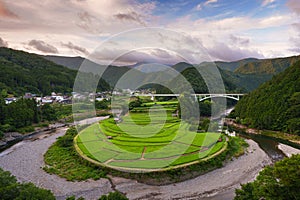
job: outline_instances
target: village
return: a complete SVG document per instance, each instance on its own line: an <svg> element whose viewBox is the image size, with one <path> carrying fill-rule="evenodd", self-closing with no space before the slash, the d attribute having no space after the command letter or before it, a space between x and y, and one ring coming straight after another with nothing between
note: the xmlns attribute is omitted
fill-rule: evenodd
<svg viewBox="0 0 300 200"><path fill-rule="evenodd" d="M55 103L62 104L72 104L72 99L76 99L81 100L87 99L87 98L92 101L97 101L108 100L113 96L135 95L138 94L151 94L154 92L146 89L137 90L125 89L119 89L117 90L112 91L114 92L109 91L90 93L83 93L73 92L69 95L65 94L52 92L51 95L44 96L27 92L22 96L18 97L13 96L5 98L5 104L9 104L16 101L21 98L28 99L34 99L36 102L38 106L40 106L46 104L51 104Z"/></svg>

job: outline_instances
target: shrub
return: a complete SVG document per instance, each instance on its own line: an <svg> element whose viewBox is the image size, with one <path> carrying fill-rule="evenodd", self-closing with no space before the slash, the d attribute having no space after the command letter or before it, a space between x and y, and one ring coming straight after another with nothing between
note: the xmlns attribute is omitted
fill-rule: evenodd
<svg viewBox="0 0 300 200"><path fill-rule="evenodd" d="M34 184L30 183L18 183L15 177L10 174L10 172L4 171L0 168L0 197L2 200L19 199L32 199L55 200L55 198L53 194L50 190L42 189L35 186Z"/></svg>
<svg viewBox="0 0 300 200"><path fill-rule="evenodd" d="M119 192L111 192L107 195L103 195L98 199L101 200L129 200L127 197Z"/></svg>
<svg viewBox="0 0 300 200"><path fill-rule="evenodd" d="M23 134L26 133L33 132L35 130L33 126L27 126L25 127L24 127L17 129L17 131Z"/></svg>

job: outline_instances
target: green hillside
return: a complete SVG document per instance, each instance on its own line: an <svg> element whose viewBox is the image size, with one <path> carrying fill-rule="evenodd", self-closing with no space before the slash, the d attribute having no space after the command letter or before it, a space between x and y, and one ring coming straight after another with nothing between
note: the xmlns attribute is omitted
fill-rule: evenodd
<svg viewBox="0 0 300 200"><path fill-rule="evenodd" d="M300 56L292 56L294 57L281 58L269 59L259 60L252 62L247 63L241 66L234 71L235 73L242 74L269 74L273 75L283 71L287 68L292 65L296 62L300 60Z"/></svg>
<svg viewBox="0 0 300 200"><path fill-rule="evenodd" d="M216 61L215 63L219 68L224 70L233 71L242 66L248 63L255 62L259 60L255 58L245 58L247 59L237 60L239 61L228 62Z"/></svg>
<svg viewBox="0 0 300 200"><path fill-rule="evenodd" d="M204 80L197 69L193 67L191 67L182 71L181 73L185 78L191 85L196 93L208 93L208 89L206 84ZM223 80L225 88L227 92L244 92L246 91L242 88L233 83L233 79L229 76L225 77L224 74L226 73L222 70L220 70L221 76ZM174 87L181 88L182 88L183 91L185 87L186 87L184 83L180 82L177 78L175 78L168 84ZM206 67L204 66L197 66L200 67ZM208 67L210 66L205 66ZM212 78L214 77L209 77Z"/></svg>
<svg viewBox="0 0 300 200"><path fill-rule="evenodd" d="M41 94L45 95L54 92L68 93L72 92L73 88L74 81L77 74L77 70L72 70L66 67L59 65L47 60L40 56L35 54L31 54L26 52L0 47L0 68L1 72L0 77L0 91L4 89L10 94L21 95L27 92ZM100 79L98 86L98 90L107 90L111 87L104 81ZM91 73L82 73L86 80L93 80L95 76ZM84 84L93 84L85 80Z"/></svg>
<svg viewBox="0 0 300 200"><path fill-rule="evenodd" d="M300 60L280 74L276 75L269 81L260 86L260 87L241 99L236 106L233 116L241 118L242 122L256 128L274 130L285 131L300 135Z"/></svg>
<svg viewBox="0 0 300 200"><path fill-rule="evenodd" d="M61 56L47 55L42 57L59 65L61 65L67 67L71 69L78 70L80 66L85 59L86 58L80 57L71 57Z"/></svg>

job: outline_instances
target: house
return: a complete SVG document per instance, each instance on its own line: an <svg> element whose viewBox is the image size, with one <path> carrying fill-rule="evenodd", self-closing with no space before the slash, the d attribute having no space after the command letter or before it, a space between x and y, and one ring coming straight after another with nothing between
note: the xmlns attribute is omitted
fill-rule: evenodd
<svg viewBox="0 0 300 200"><path fill-rule="evenodd" d="M24 93L26 94L22 97L25 99L31 99L37 96L35 95L37 94L28 93Z"/></svg>
<svg viewBox="0 0 300 200"><path fill-rule="evenodd" d="M11 98L5 98L5 104L9 104L16 101L17 99L13 97Z"/></svg>
<svg viewBox="0 0 300 200"><path fill-rule="evenodd" d="M118 123L122 122L122 119L118 117L115 117L114 120L117 124Z"/></svg>
<svg viewBox="0 0 300 200"><path fill-rule="evenodd" d="M231 132L230 132L227 130L225 130L225 134L229 136L234 137L236 136L236 132L235 131Z"/></svg>

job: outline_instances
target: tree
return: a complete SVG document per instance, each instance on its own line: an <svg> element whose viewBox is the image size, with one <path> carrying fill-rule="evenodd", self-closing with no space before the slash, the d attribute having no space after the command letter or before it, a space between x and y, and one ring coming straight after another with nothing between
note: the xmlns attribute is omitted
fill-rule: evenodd
<svg viewBox="0 0 300 200"><path fill-rule="evenodd" d="M99 101L95 101L95 105L96 109L107 109L108 107L109 102L108 101L104 99L105 100Z"/></svg>
<svg viewBox="0 0 300 200"><path fill-rule="evenodd" d="M299 186L300 188L300 154L294 155L290 158L286 158L283 160L278 162L273 166L269 166L260 172L255 181L245 184L243 184L241 189L236 189L236 195L235 200L255 200L259 199L274 200L296 200L300 199Z"/></svg>
<svg viewBox="0 0 300 200"><path fill-rule="evenodd" d="M6 107L4 99L0 96L0 124L3 124L4 122L6 111Z"/></svg>
<svg viewBox="0 0 300 200"><path fill-rule="evenodd" d="M42 119L42 120L53 121L57 119L56 113L54 108L49 104L45 104L41 107Z"/></svg>
<svg viewBox="0 0 300 200"><path fill-rule="evenodd" d="M19 128L31 125L34 121L34 116L35 114L33 110L27 105L27 100L23 99L19 99L18 101L10 103L11 104L7 105L7 109L5 118L5 122L15 127L15 128Z"/></svg>
<svg viewBox="0 0 300 200"><path fill-rule="evenodd" d="M30 183L23 183L25 184L20 184L19 189L19 194L16 200L42 200L40 199L47 200L55 200L55 198L50 190L42 189L35 186L34 184Z"/></svg>
<svg viewBox="0 0 300 200"><path fill-rule="evenodd" d="M199 102L199 108L201 116L205 116L207 117L211 116L211 105L212 103L208 100L203 101L205 102Z"/></svg>
<svg viewBox="0 0 300 200"><path fill-rule="evenodd" d="M140 107L142 103L142 102L139 97L136 97L134 100L130 101L129 106L129 110L131 110L136 107Z"/></svg>
<svg viewBox="0 0 300 200"><path fill-rule="evenodd" d="M191 98L191 94L187 92L185 92L179 96L179 98L178 109L180 118L185 121L191 122L199 118L199 112L197 102L196 102Z"/></svg>
<svg viewBox="0 0 300 200"><path fill-rule="evenodd" d="M9 200L13 199L20 200L42 200L40 199L47 200L55 200L55 198L51 191L43 189L37 187L31 183L27 183L21 184L23 183L18 183L15 177L10 174L10 172L5 171L0 168L0 198L3 200Z"/></svg>
<svg viewBox="0 0 300 200"><path fill-rule="evenodd" d="M128 198L124 195L119 192L111 192L107 195L103 195L98 199L101 200L128 200Z"/></svg>

